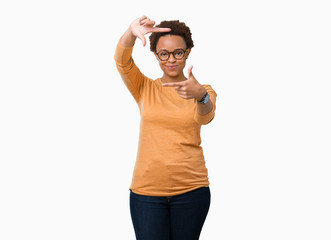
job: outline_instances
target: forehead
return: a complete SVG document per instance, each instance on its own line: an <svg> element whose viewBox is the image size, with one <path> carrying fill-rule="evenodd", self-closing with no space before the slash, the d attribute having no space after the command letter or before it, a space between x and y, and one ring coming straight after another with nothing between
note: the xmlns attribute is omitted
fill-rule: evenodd
<svg viewBox="0 0 331 240"><path fill-rule="evenodd" d="M184 38L180 36L174 35L167 35L160 37L156 46L156 50L162 49L166 49L167 50L172 51L179 48L186 49L186 44Z"/></svg>

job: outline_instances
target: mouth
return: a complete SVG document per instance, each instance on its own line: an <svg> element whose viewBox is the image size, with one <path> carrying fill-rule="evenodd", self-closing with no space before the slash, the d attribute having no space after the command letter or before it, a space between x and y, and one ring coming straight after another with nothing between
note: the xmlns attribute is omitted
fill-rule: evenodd
<svg viewBox="0 0 331 240"><path fill-rule="evenodd" d="M170 69L168 70L173 70L177 69L177 65L167 65L166 68Z"/></svg>

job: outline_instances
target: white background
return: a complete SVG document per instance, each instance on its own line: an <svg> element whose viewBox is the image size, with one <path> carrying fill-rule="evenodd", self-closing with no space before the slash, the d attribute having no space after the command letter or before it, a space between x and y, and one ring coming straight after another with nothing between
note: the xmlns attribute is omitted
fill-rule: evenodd
<svg viewBox="0 0 331 240"><path fill-rule="evenodd" d="M157 22L178 19L185 22L191 29L195 46L187 63L194 66L193 73L200 83L210 84L218 94L216 116L210 124L202 127L202 141L211 184L212 204L201 235L201 240L280 240L306 239L331 240L331 176L330 171L331 149L330 104L331 59L330 8L325 1L300 1L288 0L266 1L191 1L72 1L8 1L0 2L0 224L0 239L68 240L103 239L135 239L129 209L129 186L136 156L139 130L139 109L116 70L113 58L117 41L134 19L146 15ZM137 64L148 77L157 78L162 73L148 45L144 48L138 40L133 53Z"/></svg>

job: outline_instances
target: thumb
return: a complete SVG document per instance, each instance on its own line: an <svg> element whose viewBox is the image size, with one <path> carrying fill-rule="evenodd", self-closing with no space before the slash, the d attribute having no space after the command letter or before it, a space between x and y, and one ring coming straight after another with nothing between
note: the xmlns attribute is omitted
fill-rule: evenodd
<svg viewBox="0 0 331 240"><path fill-rule="evenodd" d="M193 65L189 67L188 70L188 78L194 77L193 76L192 71Z"/></svg>
<svg viewBox="0 0 331 240"><path fill-rule="evenodd" d="M141 39L143 46L147 45L146 44L146 40L144 35L143 34L139 34L136 36L140 39Z"/></svg>

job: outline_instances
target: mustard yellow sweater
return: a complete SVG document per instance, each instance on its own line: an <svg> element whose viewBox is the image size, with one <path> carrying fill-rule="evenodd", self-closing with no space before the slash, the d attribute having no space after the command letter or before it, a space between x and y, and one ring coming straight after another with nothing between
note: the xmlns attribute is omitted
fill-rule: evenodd
<svg viewBox="0 0 331 240"><path fill-rule="evenodd" d="M201 125L208 124L214 117L216 105L215 106L217 93L212 89L210 85L201 85L206 89L210 96L210 100L213 104L213 110L204 116L197 114L197 103L192 99L184 99L179 96L174 88L170 87L162 87L162 83L160 78L153 80L143 75L135 64L131 56L133 47L124 47L118 43L115 55L115 61L119 72L125 84L139 106L141 119L140 124L140 131L137 157L130 189L137 194L153 196L172 196L184 193L201 187L205 187L209 186L208 173L205 163L201 142L200 133Z"/></svg>

